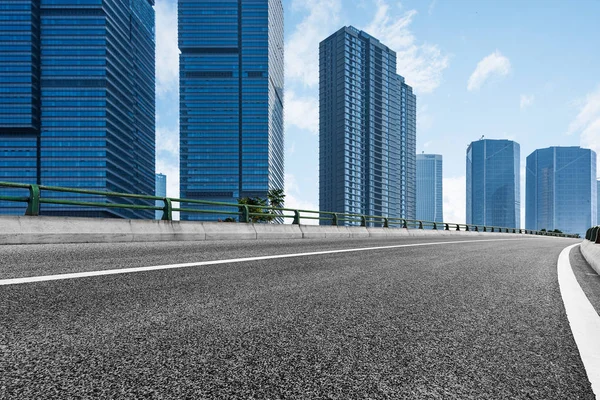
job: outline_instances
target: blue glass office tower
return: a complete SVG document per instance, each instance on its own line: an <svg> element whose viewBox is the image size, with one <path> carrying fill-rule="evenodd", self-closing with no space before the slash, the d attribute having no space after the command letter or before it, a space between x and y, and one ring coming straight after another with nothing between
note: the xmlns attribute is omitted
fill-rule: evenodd
<svg viewBox="0 0 600 400"><path fill-rule="evenodd" d="M156 173L155 190L155 196L166 197L167 195L167 191L166 187L167 183L167 178L165 174ZM163 215L163 211L155 210L155 219L160 220ZM160 200L156 200L154 205L162 207L164 206L164 202Z"/></svg>
<svg viewBox="0 0 600 400"><path fill-rule="evenodd" d="M518 143L508 140L497 140L483 139L472 143L468 146L466 161L466 223L470 224L512 228L520 228L520 147Z"/></svg>
<svg viewBox="0 0 600 400"><path fill-rule="evenodd" d="M178 0L178 13L180 64L180 196L184 198L237 203L239 197L265 197L269 189L284 188L283 84L284 74L283 9L281 0L241 0L233 1L211 0ZM216 216L181 212L181 220L215 220L229 215ZM188 203L187 208L201 207ZM209 209L219 209L212 205ZM223 210L233 211L230 207Z"/></svg>
<svg viewBox="0 0 600 400"><path fill-rule="evenodd" d="M526 186L526 229L539 230L543 229L550 230L558 229L566 233L577 233L583 236L588 228L595 225L597 220L596 154L593 150L575 147L552 147L536 150L527 157Z"/></svg>
<svg viewBox="0 0 600 400"><path fill-rule="evenodd" d="M396 53L368 34L353 27L344 27L320 43L320 77L319 196L319 210L414 219L416 212L416 98L411 89L396 72Z"/></svg>
<svg viewBox="0 0 600 400"><path fill-rule="evenodd" d="M442 155L432 154L417 154L416 159L416 192L417 196L416 207L416 219L426 221L443 222L443 199L442 184L443 180L442 169Z"/></svg>
<svg viewBox="0 0 600 400"><path fill-rule="evenodd" d="M155 122L154 14L153 0L7 0L0 3L0 55L3 69L13 76L8 79L0 79L0 103L9 105L10 117L0 117L0 143L12 147L5 150L7 165L0 165L1 178L21 182L36 182L47 185L147 194L154 194ZM41 214L49 215L110 216L152 218L152 211L130 211L107 208L92 209L74 206L62 206L43 204ZM115 202L127 202L127 200L54 193L45 193L46 197Z"/></svg>

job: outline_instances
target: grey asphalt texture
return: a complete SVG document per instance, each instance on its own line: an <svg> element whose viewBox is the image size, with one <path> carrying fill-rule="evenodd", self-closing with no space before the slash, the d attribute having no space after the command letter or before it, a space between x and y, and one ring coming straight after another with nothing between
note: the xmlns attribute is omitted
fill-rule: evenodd
<svg viewBox="0 0 600 400"><path fill-rule="evenodd" d="M579 241L566 239L527 239L401 248L238 263L7 286L0 286L0 399L453 399L594 399L565 314L557 282L556 263L562 248ZM408 238L400 240L303 240L283 242L225 242L165 244L30 246L0 246L0 278L250 256L449 240L445 238Z"/></svg>

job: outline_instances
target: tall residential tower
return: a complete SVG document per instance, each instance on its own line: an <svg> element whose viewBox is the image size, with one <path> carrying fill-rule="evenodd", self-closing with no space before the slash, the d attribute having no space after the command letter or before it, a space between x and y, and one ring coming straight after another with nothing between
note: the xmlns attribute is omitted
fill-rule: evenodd
<svg viewBox="0 0 600 400"><path fill-rule="evenodd" d="M518 143L508 140L497 140L483 139L472 143L468 146L466 161L466 223L470 224L512 228L520 228L520 147Z"/></svg>
<svg viewBox="0 0 600 400"><path fill-rule="evenodd" d="M566 233L585 235L586 230L597 223L597 201L596 154L593 150L575 147L553 147L535 150L527 158L526 187L526 229L539 230L543 229L550 230L558 229Z"/></svg>
<svg viewBox="0 0 600 400"><path fill-rule="evenodd" d="M416 212L416 98L411 89L396 72L396 53L370 35L353 27L344 27L320 43L319 64L320 127L319 144L319 210L414 219Z"/></svg>
<svg viewBox="0 0 600 400"><path fill-rule="evenodd" d="M178 13L180 64L180 194L183 198L237 203L239 197L266 197L268 189L284 189L284 146L283 107L284 65L283 8L281 0L240 0L227 2L219 0L178 0ZM225 218L229 215L218 216L181 212L181 220L199 220ZM197 205L187 204L185 208L201 208ZM222 210L235 211L229 207Z"/></svg>
<svg viewBox="0 0 600 400"><path fill-rule="evenodd" d="M416 220L426 221L443 222L443 217L442 166L442 155L432 154L417 154L416 159L416 199Z"/></svg>
<svg viewBox="0 0 600 400"><path fill-rule="evenodd" d="M154 194L155 144L155 83L154 0L7 0L0 5L0 59L2 63L0 76L0 180L77 188L148 194ZM152 210L135 211L118 209L41 204L41 213L47 215L151 217ZM89 196L59 193L45 193L46 197L90 200ZM0 212L17 214L24 213L24 205L7 208L3 205ZM102 196L92 200L128 202L124 199L107 199Z"/></svg>

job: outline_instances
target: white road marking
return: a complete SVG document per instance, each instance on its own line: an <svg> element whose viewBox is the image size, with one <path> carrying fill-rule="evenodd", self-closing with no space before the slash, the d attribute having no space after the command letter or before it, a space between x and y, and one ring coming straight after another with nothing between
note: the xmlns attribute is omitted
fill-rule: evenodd
<svg viewBox="0 0 600 400"><path fill-rule="evenodd" d="M559 285L571 329L593 391L596 396L596 399L600 399L600 317L590 302L577 281L572 269L569 259L569 254L572 248L579 245L575 244L564 249L559 256L557 265Z"/></svg>
<svg viewBox="0 0 600 400"><path fill-rule="evenodd" d="M438 245L457 244L479 242L522 240L518 238L516 239L495 239L473 240L422 243L372 247L364 248L346 249L301 253L286 254L267 256L262 256L232 259L164 265L93 271L74 273L69 273L53 275L16 278L0 280L0 286L29 283L50 281L71 279L100 276L141 272L182 268L234 263L274 259L287 258L353 252L410 247Z"/></svg>

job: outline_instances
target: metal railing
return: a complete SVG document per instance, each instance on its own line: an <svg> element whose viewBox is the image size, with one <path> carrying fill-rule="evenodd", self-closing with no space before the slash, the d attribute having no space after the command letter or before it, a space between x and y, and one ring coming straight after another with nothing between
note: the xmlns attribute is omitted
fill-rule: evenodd
<svg viewBox="0 0 600 400"><path fill-rule="evenodd" d="M175 212L210 214L237 216L242 223L249 223L256 219L291 218L293 224L300 224L302 220L330 221L329 225L350 225L392 228L442 230L511 233L565 237L578 237L578 235L514 228L417 220L368 215L297 209L259 205L244 204L144 195L40 185L5 182L0 182L0 188L25 189L29 191L29 196L8 196L0 195L0 201L27 203L25 215L32 216L39 216L41 204L50 204L89 207L131 209L129 210L154 210L163 211L162 220L171 221ZM149 201L163 201L163 206L106 202L81 201L56 198L43 197L42 192L66 193ZM192 204L213 207L230 207L231 211L197 208L181 207L182 204ZM174 207L172 203L179 203L180 207Z"/></svg>
<svg viewBox="0 0 600 400"><path fill-rule="evenodd" d="M596 244L600 244L600 226L594 226L596 227L589 228L586 232L585 240L586 239Z"/></svg>

